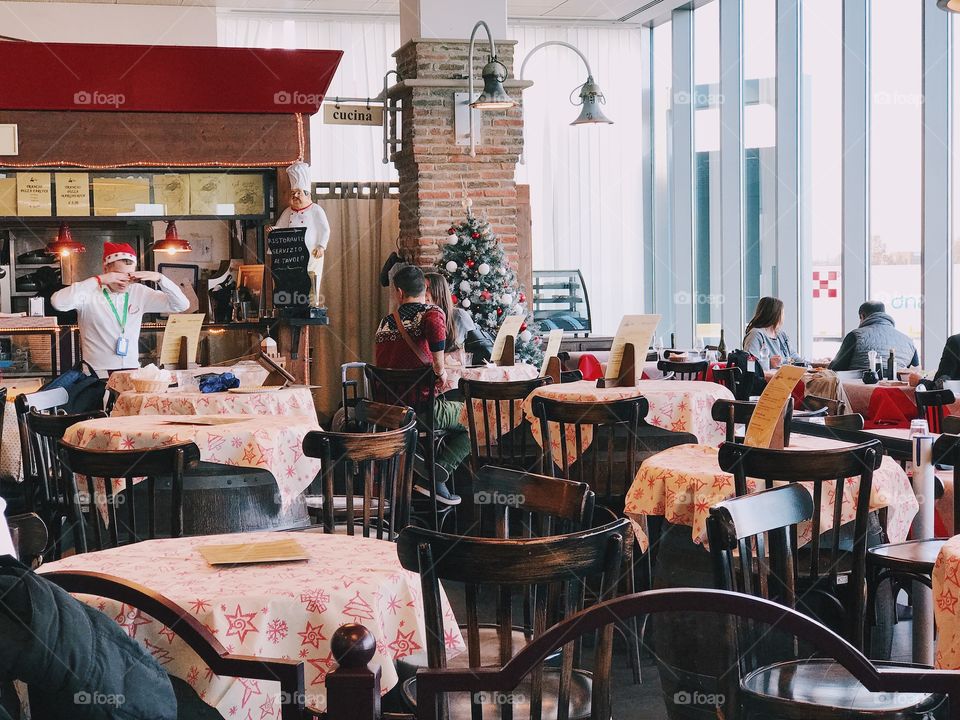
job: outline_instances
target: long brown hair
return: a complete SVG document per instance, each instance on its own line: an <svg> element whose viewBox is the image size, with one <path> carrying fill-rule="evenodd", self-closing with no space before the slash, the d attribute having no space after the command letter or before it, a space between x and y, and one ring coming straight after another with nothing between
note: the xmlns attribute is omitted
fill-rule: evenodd
<svg viewBox="0 0 960 720"><path fill-rule="evenodd" d="M431 297L433 304L437 305L445 313L447 334L445 344L445 351L449 352L458 349L456 342L456 331L453 318L454 310L451 298L451 291L445 277L438 273L426 273L427 289Z"/></svg>
<svg viewBox="0 0 960 720"><path fill-rule="evenodd" d="M757 304L753 318L749 322L746 328L747 333L754 329L775 328L781 323L783 315L783 301L774 297L761 297Z"/></svg>

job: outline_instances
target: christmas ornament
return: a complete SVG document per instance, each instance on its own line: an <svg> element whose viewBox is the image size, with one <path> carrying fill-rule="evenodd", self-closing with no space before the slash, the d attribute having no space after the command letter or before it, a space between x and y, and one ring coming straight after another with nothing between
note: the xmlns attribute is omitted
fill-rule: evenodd
<svg viewBox="0 0 960 720"><path fill-rule="evenodd" d="M486 263L481 263L477 269L478 273L482 276L489 274L491 270L490 265Z"/></svg>
<svg viewBox="0 0 960 720"><path fill-rule="evenodd" d="M459 240L458 236L454 234L455 235L450 235L446 241L446 244L449 245L454 246L452 245L457 245Z"/></svg>
<svg viewBox="0 0 960 720"><path fill-rule="evenodd" d="M477 239L481 236L480 235L478 232L474 231L471 235L471 236L473 239Z"/></svg>
<svg viewBox="0 0 960 720"><path fill-rule="evenodd" d="M484 290L481 292L481 296L484 301L489 301L492 296L492 292L491 294L488 290Z"/></svg>
<svg viewBox="0 0 960 720"><path fill-rule="evenodd" d="M529 330L523 330L519 335L519 339L523 342L528 342L531 340L532 336Z"/></svg>
<svg viewBox="0 0 960 720"><path fill-rule="evenodd" d="M512 305L513 301L513 297L511 293L503 293L500 298L500 302L505 305Z"/></svg>
<svg viewBox="0 0 960 720"><path fill-rule="evenodd" d="M465 263L467 268L473 268L475 264L475 260L469 259Z"/></svg>
<svg viewBox="0 0 960 720"><path fill-rule="evenodd" d="M527 325L525 322L521 324L520 329L521 332L527 329Z"/></svg>
<svg viewBox="0 0 960 720"><path fill-rule="evenodd" d="M447 272L452 273L456 271L458 267L457 262L451 260L446 263L445 268Z"/></svg>
<svg viewBox="0 0 960 720"><path fill-rule="evenodd" d="M458 296L454 294L452 294L451 297L451 301L453 304L457 304L459 301Z"/></svg>
<svg viewBox="0 0 960 720"><path fill-rule="evenodd" d="M467 280L460 281L459 288L463 293L469 293L472 287L471 283Z"/></svg>
<svg viewBox="0 0 960 720"><path fill-rule="evenodd" d="M462 308L468 308L471 306L471 302L468 298L464 298L461 303Z"/></svg>
<svg viewBox="0 0 960 720"><path fill-rule="evenodd" d="M496 310L496 312L498 316L503 314L503 309L500 307L499 306Z"/></svg>
<svg viewBox="0 0 960 720"><path fill-rule="evenodd" d="M451 235L455 234L457 232L456 231L455 227L451 226L448 230L448 234Z"/></svg>
<svg viewBox="0 0 960 720"><path fill-rule="evenodd" d="M524 303L526 298L524 293L520 292L518 296L518 300L520 303Z"/></svg>

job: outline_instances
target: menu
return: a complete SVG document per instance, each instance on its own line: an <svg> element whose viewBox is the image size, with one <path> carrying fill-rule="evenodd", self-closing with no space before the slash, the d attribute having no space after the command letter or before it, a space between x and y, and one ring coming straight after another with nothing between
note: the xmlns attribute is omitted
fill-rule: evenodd
<svg viewBox="0 0 960 720"><path fill-rule="evenodd" d="M753 447L770 448L780 422L781 417L795 387L802 377L805 371L803 367L787 365L781 367L767 385L759 399L745 433L744 444Z"/></svg>
<svg viewBox="0 0 960 720"><path fill-rule="evenodd" d="M622 318L611 347L610 355L607 365L605 379L614 380L619 377L625 345L629 343L634 345L637 377L642 371L643 361L661 316L657 315L626 315Z"/></svg>
<svg viewBox="0 0 960 720"><path fill-rule="evenodd" d="M511 335L515 340L525 319L522 315L510 315L505 318L501 324L498 331L491 354L491 360L498 365L501 362L506 338Z"/></svg>
<svg viewBox="0 0 960 720"><path fill-rule="evenodd" d="M554 329L549 332L547 347L546 346L540 371L540 377L545 377L547 373L547 366L550 358L558 355L563 337L563 329Z"/></svg>
<svg viewBox="0 0 960 720"><path fill-rule="evenodd" d="M51 178L50 173L17 173L17 207L19 216L51 216Z"/></svg>
<svg viewBox="0 0 960 720"><path fill-rule="evenodd" d="M75 172L60 172L55 174L57 216L89 216L90 210L89 175L85 173Z"/></svg>
<svg viewBox="0 0 960 720"><path fill-rule="evenodd" d="M229 176L230 186L230 196L235 209L235 213L239 215L258 215L264 212L264 186L263 177L258 174L240 174Z"/></svg>
<svg viewBox="0 0 960 720"><path fill-rule="evenodd" d="M122 177L102 176L93 178L94 208L94 215L99 216L116 216L122 214L131 214L137 212L137 205L150 205L150 177Z"/></svg>
<svg viewBox="0 0 960 720"><path fill-rule="evenodd" d="M160 364L169 367L177 366L180 358L181 339L185 339L187 343L187 357L189 362L194 362L196 358L200 333L205 315L201 313L194 314L173 314L168 317L161 343L160 356Z"/></svg>
<svg viewBox="0 0 960 720"><path fill-rule="evenodd" d="M169 216L178 216L190 214L190 176L186 174L172 174L153 175L154 203L163 205L165 214Z"/></svg>
<svg viewBox="0 0 960 720"><path fill-rule="evenodd" d="M0 217L11 217L17 215L17 181L16 177L0 177Z"/></svg>
<svg viewBox="0 0 960 720"><path fill-rule="evenodd" d="M228 176L221 173L197 173L190 180L190 201L191 215L217 215L217 205L229 202L228 193Z"/></svg>
<svg viewBox="0 0 960 720"><path fill-rule="evenodd" d="M304 241L306 229L301 227L297 228L273 229L268 236L267 240L270 253L270 270L273 283L273 306L280 309L282 315L294 317L304 315L309 304L310 280L306 267L309 261L309 254Z"/></svg>

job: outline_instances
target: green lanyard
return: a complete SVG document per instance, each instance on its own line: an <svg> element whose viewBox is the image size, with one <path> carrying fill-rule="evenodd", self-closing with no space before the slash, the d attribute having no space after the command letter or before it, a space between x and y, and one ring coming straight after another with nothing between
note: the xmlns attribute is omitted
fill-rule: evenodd
<svg viewBox="0 0 960 720"><path fill-rule="evenodd" d="M125 334L125 327L128 315L128 308L129 294L124 292L124 298L123 317L121 318L113 302L112 301L106 288L104 288L103 293L115 318L120 326L121 330L121 334Z"/></svg>

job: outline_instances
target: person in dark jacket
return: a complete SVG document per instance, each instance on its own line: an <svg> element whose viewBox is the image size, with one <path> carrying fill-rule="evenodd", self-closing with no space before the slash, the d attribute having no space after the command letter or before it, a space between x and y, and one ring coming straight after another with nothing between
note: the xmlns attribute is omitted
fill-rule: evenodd
<svg viewBox="0 0 960 720"><path fill-rule="evenodd" d="M940 362L934 378L936 380L960 380L960 333L947 338Z"/></svg>
<svg viewBox="0 0 960 720"><path fill-rule="evenodd" d="M918 354L912 340L905 334L896 329L893 318L886 313L884 303L875 301L869 301L862 304L859 309L860 324L857 328L847 333L834 359L829 365L830 370L865 370L869 368L868 351L875 351L882 362L886 363L890 349L894 350L896 361L899 367L919 366Z"/></svg>

